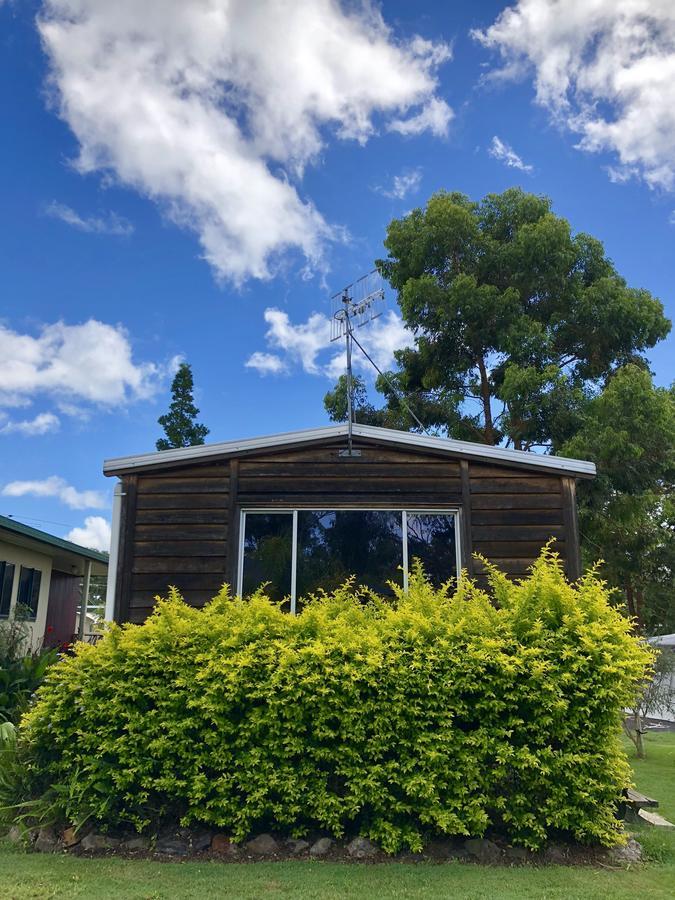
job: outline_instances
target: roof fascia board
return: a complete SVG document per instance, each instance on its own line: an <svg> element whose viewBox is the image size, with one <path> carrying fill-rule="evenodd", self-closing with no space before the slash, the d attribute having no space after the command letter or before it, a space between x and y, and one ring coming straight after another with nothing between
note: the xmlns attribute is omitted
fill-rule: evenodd
<svg viewBox="0 0 675 900"><path fill-rule="evenodd" d="M354 424L353 435L364 439L430 450L446 455L467 457L478 460L565 473L582 477L593 477L597 469L593 462L554 456L549 456L456 440L364 425ZM160 466L171 467L189 462L203 461L214 458L234 456L256 450L273 449L306 444L338 438L346 435L348 426L341 424L235 441L149 453L106 460L102 469L105 475L124 474L135 470L153 468Z"/></svg>

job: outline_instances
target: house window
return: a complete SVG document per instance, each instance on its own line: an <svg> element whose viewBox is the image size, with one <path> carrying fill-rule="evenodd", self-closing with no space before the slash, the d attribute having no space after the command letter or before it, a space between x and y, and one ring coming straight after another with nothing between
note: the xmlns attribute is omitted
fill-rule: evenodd
<svg viewBox="0 0 675 900"><path fill-rule="evenodd" d="M22 605L27 612L27 620L35 620L37 616L41 578L41 574L40 570L25 567L21 567L18 593L17 598L17 605Z"/></svg>
<svg viewBox="0 0 675 900"><path fill-rule="evenodd" d="M0 618L8 618L10 609L15 567L14 564L6 562L0 562Z"/></svg>
<svg viewBox="0 0 675 900"><path fill-rule="evenodd" d="M278 601L289 598L291 612L296 610L297 600L322 588L329 591L339 586L352 574L362 584L381 594L391 593L387 581L397 582L407 589L409 564L416 558L420 559L428 576L436 586L457 575L459 568L458 515L456 511L326 509L303 509L299 510L244 510L241 514L238 592L246 596L263 583L268 582L267 592L271 599Z"/></svg>

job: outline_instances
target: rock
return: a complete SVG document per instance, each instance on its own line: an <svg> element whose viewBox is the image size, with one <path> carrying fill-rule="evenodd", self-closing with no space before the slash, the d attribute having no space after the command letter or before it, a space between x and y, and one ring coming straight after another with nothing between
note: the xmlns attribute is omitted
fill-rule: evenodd
<svg viewBox="0 0 675 900"><path fill-rule="evenodd" d="M563 865L567 863L568 857L564 847L556 844L549 844L544 851L544 857L547 862L558 865Z"/></svg>
<svg viewBox="0 0 675 900"><path fill-rule="evenodd" d="M367 838L359 836L353 839L347 846L347 851L350 857L357 859L364 859L373 857L379 852L379 848Z"/></svg>
<svg viewBox="0 0 675 900"><path fill-rule="evenodd" d="M16 844L20 844L25 842L26 838L25 832L17 825L13 825L10 829L8 833L7 837L9 841Z"/></svg>
<svg viewBox="0 0 675 900"><path fill-rule="evenodd" d="M643 809L639 811L637 821L642 824L667 829L671 829L675 828L675 825L663 817L659 814L649 810Z"/></svg>
<svg viewBox="0 0 675 900"><path fill-rule="evenodd" d="M425 856L436 861L446 861L455 857L457 852L455 842L449 839L442 840L440 839L429 842L424 849Z"/></svg>
<svg viewBox="0 0 675 900"><path fill-rule="evenodd" d="M518 862L525 862L530 858L531 854L526 848L518 846L510 846L505 849L504 853L506 858L511 861Z"/></svg>
<svg viewBox="0 0 675 900"><path fill-rule="evenodd" d="M210 831L197 831L192 834L191 837L190 843L192 851L197 853L207 851L211 845L213 836Z"/></svg>
<svg viewBox="0 0 675 900"><path fill-rule="evenodd" d="M257 856L266 856L276 854L279 850L279 846L276 840L270 834L262 834L246 843L246 850L250 853Z"/></svg>
<svg viewBox="0 0 675 900"><path fill-rule="evenodd" d="M310 846L309 841L302 839L291 839L286 842L287 848L292 855L298 855L308 850Z"/></svg>
<svg viewBox="0 0 675 900"><path fill-rule="evenodd" d="M98 851L115 849L120 846L121 841L117 838L95 832L91 832L83 837L80 845L83 850L88 851Z"/></svg>
<svg viewBox="0 0 675 900"><path fill-rule="evenodd" d="M327 836L319 839L310 847L309 854L316 859L326 855L333 845L333 840Z"/></svg>
<svg viewBox="0 0 675 900"><path fill-rule="evenodd" d="M136 835L123 840L120 846L125 852L147 852L150 848L150 839L146 836L140 835Z"/></svg>
<svg viewBox="0 0 675 900"><path fill-rule="evenodd" d="M211 851L220 855L234 857L239 857L239 847L235 844L224 834L217 834L213 836L211 843Z"/></svg>
<svg viewBox="0 0 675 900"><path fill-rule="evenodd" d="M154 852L160 855L176 857L183 857L188 855L189 850L189 846L186 838L175 836L160 836L155 845Z"/></svg>
<svg viewBox="0 0 675 900"><path fill-rule="evenodd" d="M407 864L416 864L425 862L427 857L422 852L414 852L408 851L400 854L396 857L399 862Z"/></svg>
<svg viewBox="0 0 675 900"><path fill-rule="evenodd" d="M69 849L79 844L81 840L80 834L72 827L69 827L63 830L62 841L64 846Z"/></svg>
<svg viewBox="0 0 675 900"><path fill-rule="evenodd" d="M487 839L469 839L464 842L464 849L468 852L470 856L476 859L483 864L495 864L501 858L501 852L499 847L494 843Z"/></svg>
<svg viewBox="0 0 675 900"><path fill-rule="evenodd" d="M617 863L625 864L629 864L641 862L643 858L642 847L636 840L630 839L625 846L612 848L608 853L610 860Z"/></svg>
<svg viewBox="0 0 675 900"><path fill-rule="evenodd" d="M34 848L39 852L47 853L56 851L59 841L52 827L45 827L40 829L34 844Z"/></svg>

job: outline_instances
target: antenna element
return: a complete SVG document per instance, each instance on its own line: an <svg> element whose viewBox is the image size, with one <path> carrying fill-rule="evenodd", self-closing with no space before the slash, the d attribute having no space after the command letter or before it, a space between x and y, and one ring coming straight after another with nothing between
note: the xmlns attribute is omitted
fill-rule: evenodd
<svg viewBox="0 0 675 900"><path fill-rule="evenodd" d="M385 295L381 276L376 269L336 293L331 299L331 343L344 337L346 346L347 404L348 438L348 449L339 453L345 456L360 456L360 451L354 451L352 445L352 429L354 417L353 400L352 349L353 332L381 315L383 311Z"/></svg>

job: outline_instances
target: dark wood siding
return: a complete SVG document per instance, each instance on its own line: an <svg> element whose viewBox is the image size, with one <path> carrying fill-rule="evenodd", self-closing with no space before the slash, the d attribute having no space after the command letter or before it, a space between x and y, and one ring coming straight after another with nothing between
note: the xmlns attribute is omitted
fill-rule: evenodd
<svg viewBox="0 0 675 900"><path fill-rule="evenodd" d="M169 585L175 585L192 605L201 606L216 593L224 582L235 583L240 509L269 508L364 508L453 509L461 510L462 562L480 580L485 567L471 555L480 552L510 575L522 575L552 536L573 577L578 576L578 543L573 478L535 469L484 464L423 449L394 448L360 440L354 445L363 455L351 459L339 455L345 440L335 440L292 449L252 451L227 460L150 470L123 477L125 495L118 575L118 619L142 622L152 608L155 594L166 594Z"/></svg>
<svg viewBox="0 0 675 900"><path fill-rule="evenodd" d="M129 509L134 498L127 493L127 527L134 535L123 564L128 583L126 610L124 593L121 597L122 618L135 622L143 621L152 609L155 595L166 595L169 585L177 587L192 605L201 606L216 594L226 579L228 552L228 511L230 490L228 461L170 469L165 472L155 472L124 478L130 483L135 476L135 509Z"/></svg>
<svg viewBox="0 0 675 900"><path fill-rule="evenodd" d="M563 477L540 472L469 462L471 533L472 551L488 559L509 575L523 575L538 555L543 545L553 537L555 550L567 561L568 551L568 530L565 519L565 500L562 487ZM474 562L474 572L479 576L485 571L484 564L478 560Z"/></svg>

